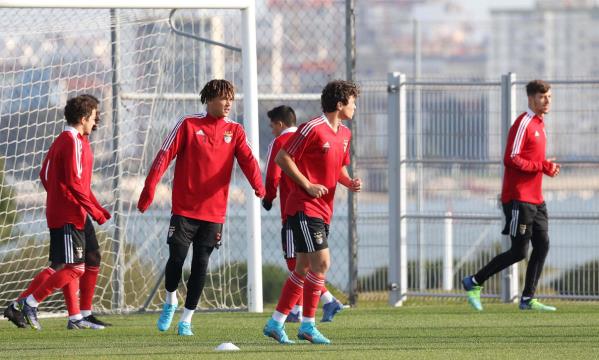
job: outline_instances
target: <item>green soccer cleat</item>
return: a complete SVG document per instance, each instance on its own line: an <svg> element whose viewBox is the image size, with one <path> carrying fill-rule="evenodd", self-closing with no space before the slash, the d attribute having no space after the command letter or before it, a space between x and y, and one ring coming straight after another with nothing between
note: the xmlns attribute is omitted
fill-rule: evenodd
<svg viewBox="0 0 599 360"><path fill-rule="evenodd" d="M483 309L480 299L480 294L483 286L476 285L472 280L472 276L466 276L462 281L463 286L467 293L468 302L471 306L473 308L478 311L482 311Z"/></svg>
<svg viewBox="0 0 599 360"><path fill-rule="evenodd" d="M538 300L533 298L534 299L526 300L521 300L519 306L520 310L526 310L547 311L552 312L557 310L556 307L542 304Z"/></svg>

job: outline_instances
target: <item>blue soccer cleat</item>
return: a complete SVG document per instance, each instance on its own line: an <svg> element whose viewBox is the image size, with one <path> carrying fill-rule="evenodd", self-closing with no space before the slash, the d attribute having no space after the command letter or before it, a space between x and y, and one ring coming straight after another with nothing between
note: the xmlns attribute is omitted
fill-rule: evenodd
<svg viewBox="0 0 599 360"><path fill-rule="evenodd" d="M472 280L472 276L467 276L463 278L462 283L465 291L466 289L468 302L471 306L473 308L478 311L482 311L483 309L480 299L480 294L483 286L476 285Z"/></svg>
<svg viewBox="0 0 599 360"><path fill-rule="evenodd" d="M314 323L302 323L298 331L298 338L302 340L307 340L314 344L329 344L332 342L319 332Z"/></svg>
<svg viewBox="0 0 599 360"><path fill-rule="evenodd" d="M287 335L285 331L284 325L277 322L271 318L266 324L263 329L263 334L274 339L281 344L293 344L295 341L290 340Z"/></svg>
<svg viewBox="0 0 599 360"><path fill-rule="evenodd" d="M343 310L343 305L339 300L335 299L332 300L332 301L323 305L323 316L321 320L321 322L332 322L335 315L342 310Z"/></svg>
<svg viewBox="0 0 599 360"><path fill-rule="evenodd" d="M287 316L286 321L286 322L293 323L297 323L301 322L302 318L302 316L301 312L294 313L292 312Z"/></svg>
<svg viewBox="0 0 599 360"><path fill-rule="evenodd" d="M194 335L191 329L191 323L187 322L180 321L178 324L178 335L183 336L192 336Z"/></svg>
<svg viewBox="0 0 599 360"><path fill-rule="evenodd" d="M28 305L25 298L23 298L17 302L17 305L22 314L23 317L29 325L32 328L36 330L41 330L42 329L41 325L38 320L37 313L37 308L32 306Z"/></svg>
<svg viewBox="0 0 599 360"><path fill-rule="evenodd" d="M164 331L168 330L170 326L175 312L177 308L177 305L172 304L168 304L164 303L163 309L159 318L157 322L157 326L159 331Z"/></svg>

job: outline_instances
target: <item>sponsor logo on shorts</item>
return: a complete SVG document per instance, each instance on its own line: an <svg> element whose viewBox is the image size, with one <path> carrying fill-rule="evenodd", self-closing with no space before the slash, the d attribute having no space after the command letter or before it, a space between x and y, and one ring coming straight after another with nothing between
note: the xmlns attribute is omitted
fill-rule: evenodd
<svg viewBox="0 0 599 360"><path fill-rule="evenodd" d="M76 258L83 258L83 248L81 247L76 247L75 250L75 254Z"/></svg>
<svg viewBox="0 0 599 360"><path fill-rule="evenodd" d="M525 234L527 226L525 225L527 224L519 224L518 229L520 234L523 235Z"/></svg>
<svg viewBox="0 0 599 360"><path fill-rule="evenodd" d="M173 235L175 231L175 226L170 226L169 229L168 234L168 238L171 238Z"/></svg>
<svg viewBox="0 0 599 360"><path fill-rule="evenodd" d="M315 244L321 245L323 243L324 237L322 232L317 232L313 234L314 240L317 243Z"/></svg>

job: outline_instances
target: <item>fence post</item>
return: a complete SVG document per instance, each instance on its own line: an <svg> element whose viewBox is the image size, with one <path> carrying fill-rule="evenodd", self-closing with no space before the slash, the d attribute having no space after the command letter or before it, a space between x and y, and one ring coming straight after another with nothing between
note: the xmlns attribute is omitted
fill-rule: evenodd
<svg viewBox="0 0 599 360"><path fill-rule="evenodd" d="M389 154L389 237L389 267L388 271L389 293L389 304L393 306L400 306L407 298L407 282L408 278L407 267L407 222L405 218L407 197L406 180L407 136L406 85L406 75L396 72L388 73L388 112L389 130L388 134Z"/></svg>
<svg viewBox="0 0 599 360"><path fill-rule="evenodd" d="M453 266L453 221L451 212L445 212L444 229L444 244L443 267L443 290L453 290L453 273L454 275Z"/></svg>
<svg viewBox="0 0 599 360"><path fill-rule="evenodd" d="M516 74L512 73L502 75L501 82L501 102L502 106L501 115L502 122L501 126L502 132L502 150L505 150L509 129L516 117L516 87L515 89ZM500 296L502 302L514 302L517 298L519 285L518 264L514 264L501 272L501 281ZM509 235L502 236L502 248L504 251L510 248L511 244ZM504 169L502 165L500 172L503 178ZM503 159L503 153L501 158Z"/></svg>
<svg viewBox="0 0 599 360"><path fill-rule="evenodd" d="M110 10L112 24L111 29L111 42L112 46L111 53L112 79L112 106L113 154L112 162L117 168L117 176L113 179L112 188L115 203L113 211L114 235L112 243L112 249L114 260L114 270L112 276L112 310L120 313L123 309L125 304L124 275L126 271L124 267L124 256L123 252L124 248L125 234L123 231L123 221L122 217L123 211L120 190L120 176L122 173L120 158L120 144L119 139L121 135L119 127L120 118L119 114L121 105L119 92L120 88L120 29L117 9Z"/></svg>

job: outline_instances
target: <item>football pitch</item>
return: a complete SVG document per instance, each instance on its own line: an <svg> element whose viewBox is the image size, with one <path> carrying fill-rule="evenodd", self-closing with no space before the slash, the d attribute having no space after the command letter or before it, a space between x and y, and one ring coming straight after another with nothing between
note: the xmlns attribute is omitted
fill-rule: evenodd
<svg viewBox="0 0 599 360"><path fill-rule="evenodd" d="M483 313L476 313L464 304L419 303L398 308L371 305L343 310L332 323L319 324L319 329L333 341L332 345L313 345L302 341L293 345L280 345L273 340L262 335L262 327L270 315L271 308L261 314L236 312L226 313L195 313L193 321L194 337L177 337L174 325L169 332L159 333L155 325L158 314L144 314L103 316L102 319L113 323L112 327L100 331L86 330L66 330L66 318L41 318L43 329L40 333L30 329L18 329L4 319L0 324L0 358L63 359L67 358L90 359L136 358L167 359L181 358L256 359L360 359L364 360L397 359L582 359L599 358L599 303L547 301L559 307L556 313L540 313L518 310L516 305L488 304ZM241 349L235 352L218 352L213 349L223 342L233 342ZM288 324L286 328L290 338L294 338L299 324Z"/></svg>

